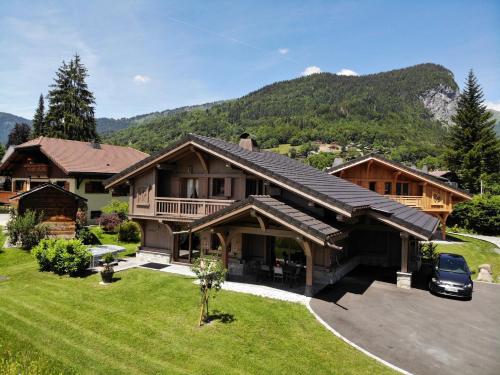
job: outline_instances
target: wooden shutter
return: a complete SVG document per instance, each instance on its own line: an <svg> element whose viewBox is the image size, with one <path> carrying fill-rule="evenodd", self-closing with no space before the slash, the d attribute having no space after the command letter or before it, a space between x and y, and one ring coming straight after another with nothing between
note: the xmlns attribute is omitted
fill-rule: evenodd
<svg viewBox="0 0 500 375"><path fill-rule="evenodd" d="M231 197L232 193L231 191L232 189L232 179L231 177L227 177L225 178L224 189L224 196L227 197Z"/></svg>
<svg viewBox="0 0 500 375"><path fill-rule="evenodd" d="M204 199L208 198L208 185L209 179L206 177L200 177L199 180L199 190L198 195L199 193L199 198Z"/></svg>
<svg viewBox="0 0 500 375"><path fill-rule="evenodd" d="M180 193L180 179L177 177L171 177L171 196L174 197L179 197Z"/></svg>

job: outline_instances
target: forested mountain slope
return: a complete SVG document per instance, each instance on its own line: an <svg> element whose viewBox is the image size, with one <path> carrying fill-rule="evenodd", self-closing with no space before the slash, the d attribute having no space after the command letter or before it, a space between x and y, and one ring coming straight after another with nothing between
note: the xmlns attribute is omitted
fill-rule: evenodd
<svg viewBox="0 0 500 375"><path fill-rule="evenodd" d="M422 64L413 67L363 76L343 76L327 73L316 74L287 81L274 83L238 99L227 101L204 110L195 110L167 116L158 116L145 120L142 124L115 132L105 138L106 142L131 145L147 152L153 152L189 132L235 140L240 133L249 132L254 136L263 148L273 147L281 143L301 144L310 140L335 141L345 144L351 142L382 151L396 153L395 158L403 160L418 159L428 154L439 154L447 124L456 104L458 88L451 72L442 66L431 64Z"/></svg>

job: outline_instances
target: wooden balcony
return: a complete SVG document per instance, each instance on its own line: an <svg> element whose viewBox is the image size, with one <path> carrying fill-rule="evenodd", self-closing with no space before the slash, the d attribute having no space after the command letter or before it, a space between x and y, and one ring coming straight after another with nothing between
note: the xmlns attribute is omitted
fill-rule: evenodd
<svg viewBox="0 0 500 375"><path fill-rule="evenodd" d="M422 209L424 208L423 203L423 197L421 196L410 196L394 195L390 195L389 198L394 200L400 203L408 206L417 208Z"/></svg>
<svg viewBox="0 0 500 375"><path fill-rule="evenodd" d="M9 199L17 194L16 192L6 191L0 191L0 203L3 204L9 204L11 203Z"/></svg>
<svg viewBox="0 0 500 375"><path fill-rule="evenodd" d="M30 164L25 164L24 167L28 173L30 173L40 175L44 175L44 176L48 174L48 166L47 164L39 163L28 163Z"/></svg>
<svg viewBox="0 0 500 375"><path fill-rule="evenodd" d="M230 205L235 201L231 200L198 199L181 198L155 198L155 216L163 216L181 219L194 220L216 212Z"/></svg>

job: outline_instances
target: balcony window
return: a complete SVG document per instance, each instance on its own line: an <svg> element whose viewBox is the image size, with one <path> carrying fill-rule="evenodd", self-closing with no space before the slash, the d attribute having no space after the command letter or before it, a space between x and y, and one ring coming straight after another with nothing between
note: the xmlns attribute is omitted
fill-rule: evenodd
<svg viewBox="0 0 500 375"><path fill-rule="evenodd" d="M409 195L409 183L398 183L400 182L396 183L396 195Z"/></svg>
<svg viewBox="0 0 500 375"><path fill-rule="evenodd" d="M390 182L385 182L384 187L384 194L387 195L391 195L392 193L392 183Z"/></svg>
<svg viewBox="0 0 500 375"><path fill-rule="evenodd" d="M186 197L194 199L198 198L199 184L199 180L197 179L190 178L186 180Z"/></svg>
<svg viewBox="0 0 500 375"><path fill-rule="evenodd" d="M212 181L212 196L224 196L225 180L224 178L213 178Z"/></svg>

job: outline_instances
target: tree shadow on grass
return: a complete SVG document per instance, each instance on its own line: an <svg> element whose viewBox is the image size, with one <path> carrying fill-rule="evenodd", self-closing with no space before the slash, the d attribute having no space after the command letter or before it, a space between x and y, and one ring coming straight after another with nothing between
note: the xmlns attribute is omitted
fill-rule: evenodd
<svg viewBox="0 0 500 375"><path fill-rule="evenodd" d="M213 313L208 316L208 321L209 323L213 322L217 320L224 324L228 324L233 322L236 320L233 314L225 313L214 309Z"/></svg>

